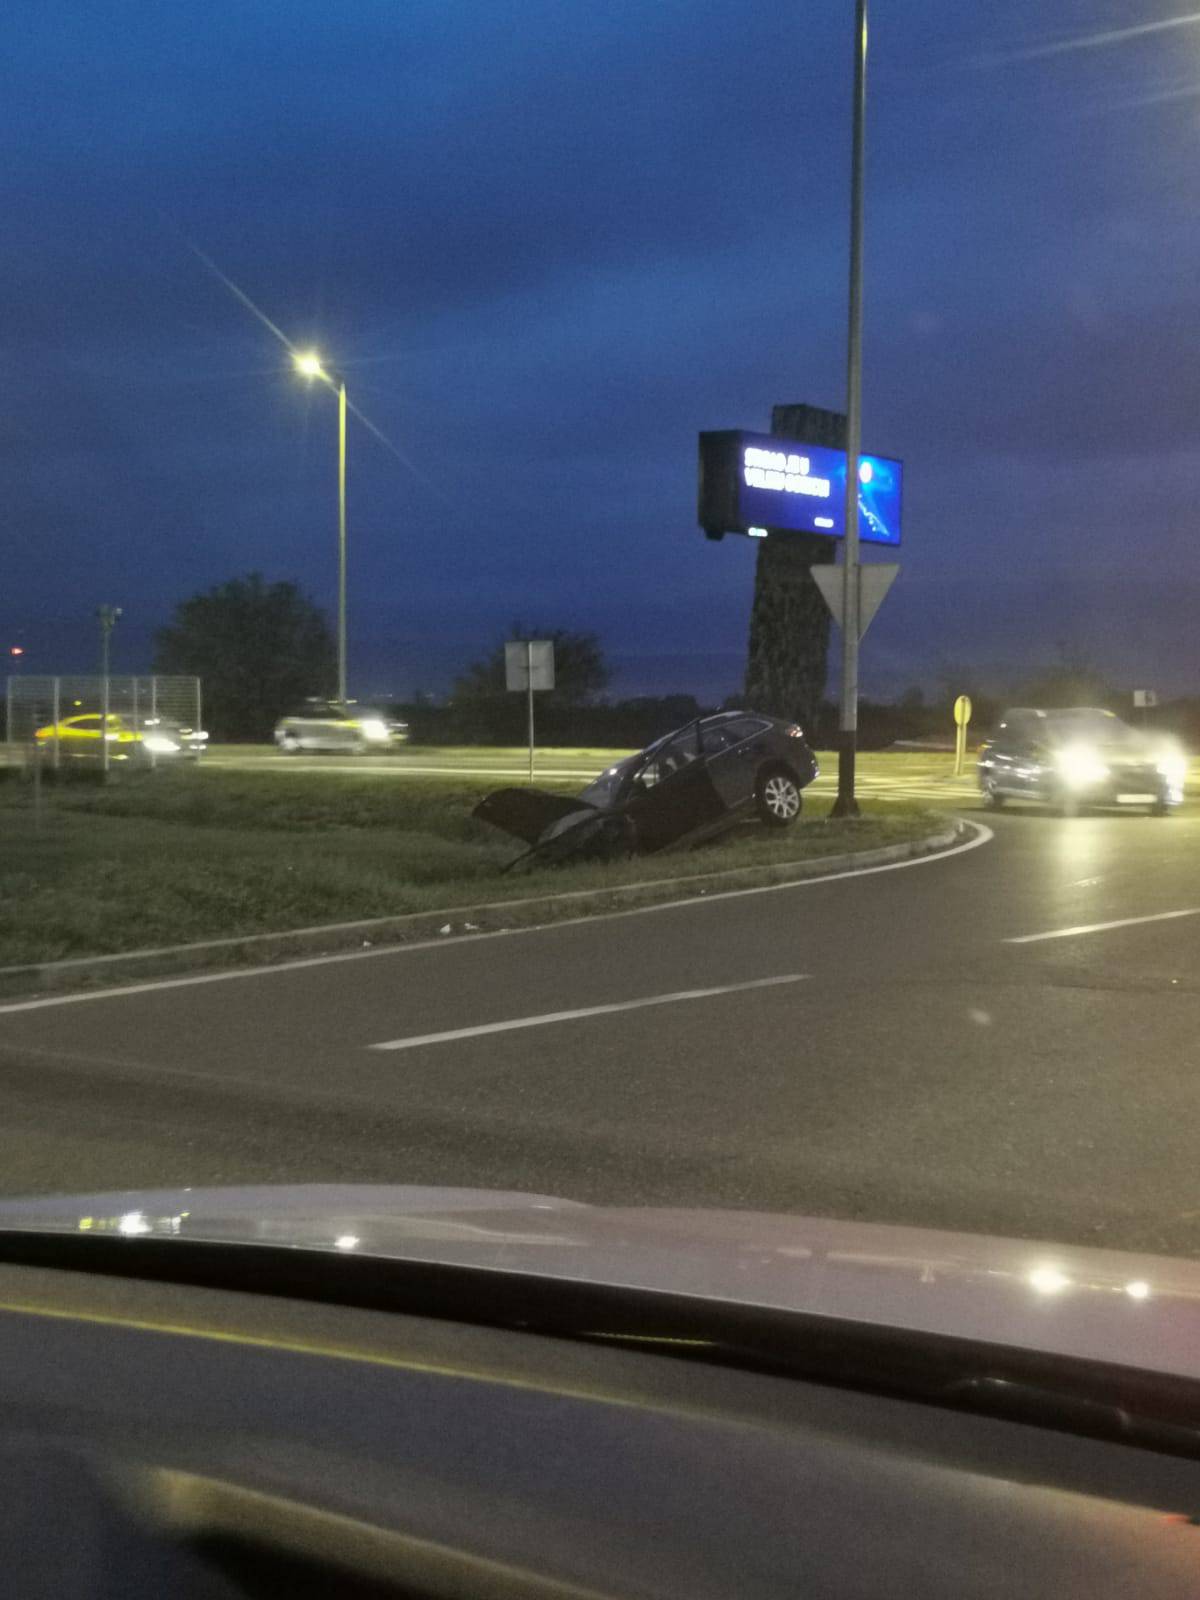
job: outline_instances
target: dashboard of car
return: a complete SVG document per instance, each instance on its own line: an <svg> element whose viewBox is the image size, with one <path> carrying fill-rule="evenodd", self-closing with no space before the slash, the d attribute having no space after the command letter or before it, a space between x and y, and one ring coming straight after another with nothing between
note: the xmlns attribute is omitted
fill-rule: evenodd
<svg viewBox="0 0 1200 1600"><path fill-rule="evenodd" d="M1193 1596L1200 1557L1200 1462L1018 1423L688 1358L688 1350L597 1334L586 1342L375 1310L31 1266L0 1266L0 1533L11 1594L331 1595L555 1596L945 1596L960 1600L993 1595Z"/></svg>

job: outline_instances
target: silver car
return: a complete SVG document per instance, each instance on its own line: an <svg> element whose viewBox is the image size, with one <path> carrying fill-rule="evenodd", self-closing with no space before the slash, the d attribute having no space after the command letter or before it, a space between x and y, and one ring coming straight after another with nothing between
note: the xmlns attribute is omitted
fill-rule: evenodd
<svg viewBox="0 0 1200 1600"><path fill-rule="evenodd" d="M286 753L320 752L367 753L373 751L383 752L406 743L409 738L408 724L393 717L389 710L365 706L353 701L341 702L329 700L311 699L295 712L281 719L274 730L275 743Z"/></svg>

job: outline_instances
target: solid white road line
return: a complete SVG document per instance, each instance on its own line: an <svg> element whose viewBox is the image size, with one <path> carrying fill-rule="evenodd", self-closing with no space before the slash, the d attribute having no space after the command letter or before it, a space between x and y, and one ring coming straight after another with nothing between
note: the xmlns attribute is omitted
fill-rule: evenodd
<svg viewBox="0 0 1200 1600"><path fill-rule="evenodd" d="M707 907L727 900L802 890L843 880L930 865L978 848L994 838L992 830L978 821L969 822L974 836L962 843L934 853L873 866L853 868L787 882L681 898L615 912L583 916L507 930L493 930L456 936L451 940L435 938L394 945L304 957L267 965L202 973L0 1004L0 1015L52 1008L223 982L254 980L309 968L384 958L393 958L437 948L453 948L499 937L514 938L557 931L587 923L598 924L677 909ZM503 910L504 902L497 902L493 909Z"/></svg>
<svg viewBox="0 0 1200 1600"><path fill-rule="evenodd" d="M1022 944L1074 937L1125 927L1158 922L1200 915L1200 907L1177 910L1086 925L1080 925L1039 933L1007 938L1004 942L1015 944Z"/></svg>
<svg viewBox="0 0 1200 1600"><path fill-rule="evenodd" d="M790 974L711 988L683 991L472 1026L389 1041L367 1046L372 1050L394 1051L523 1029L654 1006L690 1001L803 981L808 974Z"/></svg>

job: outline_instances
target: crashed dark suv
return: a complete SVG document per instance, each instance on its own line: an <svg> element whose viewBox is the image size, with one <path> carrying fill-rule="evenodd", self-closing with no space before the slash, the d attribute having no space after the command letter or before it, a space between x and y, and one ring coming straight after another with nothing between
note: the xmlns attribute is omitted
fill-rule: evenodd
<svg viewBox="0 0 1200 1600"><path fill-rule="evenodd" d="M491 793L475 808L474 815L510 833L531 847L521 861L549 861L653 852L672 846L696 844L731 828L755 812L767 827L786 827L800 815L803 789L819 774L816 761L798 724L750 712L725 712L699 718L608 769L576 797L525 788L508 788Z"/></svg>

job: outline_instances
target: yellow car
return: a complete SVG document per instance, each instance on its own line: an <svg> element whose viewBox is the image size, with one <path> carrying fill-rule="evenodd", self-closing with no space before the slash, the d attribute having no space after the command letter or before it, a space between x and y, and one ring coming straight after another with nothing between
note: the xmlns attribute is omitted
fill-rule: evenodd
<svg viewBox="0 0 1200 1600"><path fill-rule="evenodd" d="M207 742L208 734L161 718L145 719L139 726L115 713L108 713L106 732L101 728L105 718L100 713L85 713L71 716L36 729L35 738L37 749L47 755L53 755L56 745L59 758L101 760L103 756L102 735L107 742L109 761L154 764L158 761L198 757Z"/></svg>

